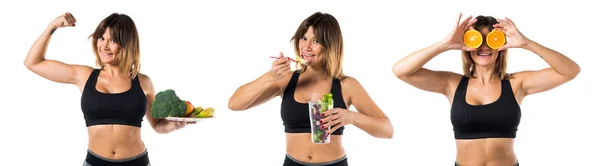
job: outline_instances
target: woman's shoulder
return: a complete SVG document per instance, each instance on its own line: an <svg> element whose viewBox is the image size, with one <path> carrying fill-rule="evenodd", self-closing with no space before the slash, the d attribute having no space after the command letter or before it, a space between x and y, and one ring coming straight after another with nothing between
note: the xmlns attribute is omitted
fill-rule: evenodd
<svg viewBox="0 0 600 166"><path fill-rule="evenodd" d="M137 74L137 76L141 79L149 79L150 77L146 74L140 72L140 73Z"/></svg>
<svg viewBox="0 0 600 166"><path fill-rule="evenodd" d="M142 85L150 83L150 85L152 81L149 76L143 73L138 73L137 76L136 76Z"/></svg>
<svg viewBox="0 0 600 166"><path fill-rule="evenodd" d="M151 78L147 75L142 73L138 73L136 77L138 78L140 85L145 92L149 92L148 91L152 92L154 91L153 84Z"/></svg>
<svg viewBox="0 0 600 166"><path fill-rule="evenodd" d="M343 75L338 78L334 78L340 80L340 83L342 87L354 88L358 86L361 86L361 84L357 78L347 75Z"/></svg>

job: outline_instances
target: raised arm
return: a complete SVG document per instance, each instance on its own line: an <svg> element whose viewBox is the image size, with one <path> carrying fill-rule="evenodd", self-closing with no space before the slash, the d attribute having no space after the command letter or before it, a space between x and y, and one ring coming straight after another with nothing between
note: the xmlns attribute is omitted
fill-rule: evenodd
<svg viewBox="0 0 600 166"><path fill-rule="evenodd" d="M462 50L469 51L474 50L463 45L463 33L477 21L470 16L462 22L459 21L463 14L460 14L456 25L450 34L443 40L432 45L412 53L399 61L391 68L396 77L413 86L426 91L448 95L451 90L451 86L450 82L453 81L458 82L460 79L460 75L456 73L444 71L436 71L424 68L422 67L430 60L441 53L450 50Z"/></svg>
<svg viewBox="0 0 600 166"><path fill-rule="evenodd" d="M243 85L236 90L229 100L228 106L230 110L239 111L246 110L266 102L273 98L282 94L283 89L285 80L288 80L291 75L290 66L290 59L284 58L282 53L280 53L280 58L274 61L272 65L272 69L253 81Z"/></svg>
<svg viewBox="0 0 600 166"><path fill-rule="evenodd" d="M499 23L495 25L495 27L502 30L509 39L510 42L500 49L515 48L522 48L531 51L539 56L548 63L550 67L540 70L519 72L514 74L514 77L520 80L522 87L521 94L523 98L528 95L546 91L552 89L573 79L580 73L580 67L572 60L559 52L555 51L525 37L517 28L512 20L507 18L505 19L498 19Z"/></svg>
<svg viewBox="0 0 600 166"><path fill-rule="evenodd" d="M48 44L52 35L58 28L71 26L75 26L76 19L69 13L65 13L51 22L41 35L35 42L30 49L24 62L24 65L31 71L49 80L60 83L76 84L79 86L85 82L84 78L91 72L92 68L88 66L76 65L70 65L59 61L46 59L45 56Z"/></svg>

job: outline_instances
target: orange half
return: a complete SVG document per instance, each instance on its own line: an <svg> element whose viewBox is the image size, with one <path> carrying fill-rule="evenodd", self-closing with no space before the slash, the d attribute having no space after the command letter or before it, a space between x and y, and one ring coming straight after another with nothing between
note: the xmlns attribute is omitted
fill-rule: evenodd
<svg viewBox="0 0 600 166"><path fill-rule="evenodd" d="M502 47L506 42L505 34L502 31L494 29L489 33L488 34L486 38L486 42L489 47L493 49L498 49Z"/></svg>
<svg viewBox="0 0 600 166"><path fill-rule="evenodd" d="M483 41L483 38L481 34L476 30L471 29L471 30L466 31L464 35L464 44L467 46L471 48L476 48L480 47Z"/></svg>

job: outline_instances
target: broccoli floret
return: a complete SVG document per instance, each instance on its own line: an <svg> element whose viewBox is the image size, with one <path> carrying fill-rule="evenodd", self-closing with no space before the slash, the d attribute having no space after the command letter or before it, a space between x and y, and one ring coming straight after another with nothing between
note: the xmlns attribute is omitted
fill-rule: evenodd
<svg viewBox="0 0 600 166"><path fill-rule="evenodd" d="M320 112L324 112L330 109L333 109L333 97L332 99L333 95L331 93L327 93L329 94L324 95L323 99L322 99L319 101L323 104L322 105L319 110Z"/></svg>
<svg viewBox="0 0 600 166"><path fill-rule="evenodd" d="M154 103L153 101L151 111L153 119L154 118L161 119L166 117L173 116L184 116L186 112L187 107L185 101L181 100L176 94L174 90L170 89L169 89L156 93Z"/></svg>

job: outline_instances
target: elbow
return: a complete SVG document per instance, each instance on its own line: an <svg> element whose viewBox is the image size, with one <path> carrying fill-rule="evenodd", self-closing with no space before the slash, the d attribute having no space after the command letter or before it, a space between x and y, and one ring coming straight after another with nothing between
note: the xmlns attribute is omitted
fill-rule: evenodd
<svg viewBox="0 0 600 166"><path fill-rule="evenodd" d="M228 106L229 109L233 111L242 111L242 109L231 103L229 103Z"/></svg>
<svg viewBox="0 0 600 166"><path fill-rule="evenodd" d="M383 136L382 138L387 139L392 139L394 134L394 131L390 131L390 132Z"/></svg>
<svg viewBox="0 0 600 166"><path fill-rule="evenodd" d="M244 108L240 106L237 102L234 101L236 100L230 99L228 103L228 108L233 111L241 111L245 110Z"/></svg>
<svg viewBox="0 0 600 166"><path fill-rule="evenodd" d="M408 72L407 72L397 65L394 65L392 68L392 72L397 78L402 80L406 79L407 76L409 76Z"/></svg>
<svg viewBox="0 0 600 166"><path fill-rule="evenodd" d="M27 60L23 62L23 64L27 69L31 70L31 69L33 65L33 64L29 62Z"/></svg>
<svg viewBox="0 0 600 166"><path fill-rule="evenodd" d="M37 64L42 63L40 62L33 62L26 60L23 62L23 64L28 70L33 71L33 70Z"/></svg>
<svg viewBox="0 0 600 166"><path fill-rule="evenodd" d="M393 74L397 77L398 77L398 75L402 74L400 73L398 68L397 65L394 65L394 67L393 65L391 69Z"/></svg>
<svg viewBox="0 0 600 166"><path fill-rule="evenodd" d="M579 65L576 65L573 70L573 71L572 75L571 75L573 79L578 76L581 71L581 69Z"/></svg>
<svg viewBox="0 0 600 166"><path fill-rule="evenodd" d="M392 139L394 134L394 130L391 124L389 124L386 128L386 129L382 137L382 138L387 139Z"/></svg>
<svg viewBox="0 0 600 166"><path fill-rule="evenodd" d="M394 134L394 131L392 130L388 131L385 131L376 136L377 138L386 139L392 139Z"/></svg>
<svg viewBox="0 0 600 166"><path fill-rule="evenodd" d="M561 73L559 73L570 80L572 80L578 76L581 71L580 67L577 65L573 65L575 66L570 67L568 71Z"/></svg>
<svg viewBox="0 0 600 166"><path fill-rule="evenodd" d="M389 120L388 118L386 125L383 128L381 132L376 136L377 138L388 139L392 139L394 134L394 130L392 125L390 121Z"/></svg>

